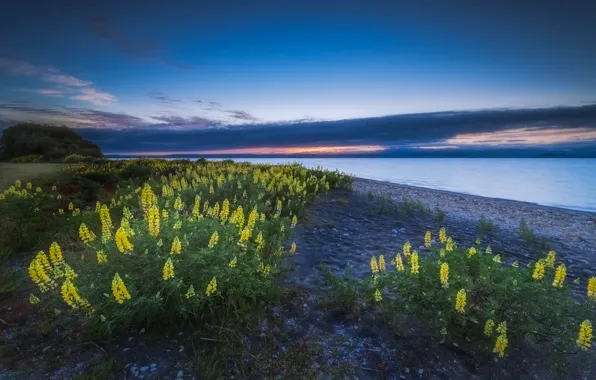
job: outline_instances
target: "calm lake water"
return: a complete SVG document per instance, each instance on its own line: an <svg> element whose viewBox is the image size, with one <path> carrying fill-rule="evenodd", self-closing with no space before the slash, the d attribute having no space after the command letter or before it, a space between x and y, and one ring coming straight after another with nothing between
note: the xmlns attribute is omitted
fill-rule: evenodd
<svg viewBox="0 0 596 380"><path fill-rule="evenodd" d="M445 190L490 197L516 200L572 209L596 212L596 159L472 159L378 158L355 159L351 158L309 158L295 159L273 158L234 158L235 161L243 161L274 164L279 163L299 162L307 167L321 167L332 170L339 170L359 177L429 188Z"/></svg>

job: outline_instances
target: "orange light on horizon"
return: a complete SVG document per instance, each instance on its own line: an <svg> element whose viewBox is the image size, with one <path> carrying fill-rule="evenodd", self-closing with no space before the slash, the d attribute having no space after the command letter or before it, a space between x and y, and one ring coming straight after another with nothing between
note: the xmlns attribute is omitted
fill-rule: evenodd
<svg viewBox="0 0 596 380"><path fill-rule="evenodd" d="M469 133L459 134L452 138L446 140L446 144L463 145L486 145L490 146L513 145L545 145L596 140L596 130L589 128L550 128L546 129L541 127L528 127L489 132Z"/></svg>
<svg viewBox="0 0 596 380"><path fill-rule="evenodd" d="M231 154L235 155L240 154L286 154L290 155L295 154L319 154L323 155L328 154L357 153L376 152L386 150L386 147L378 145L358 145L356 146L328 146L294 147L265 147L243 148L215 150L189 151L172 151L150 152L130 152L122 153L122 155L133 156L158 156L175 154L179 155L190 154L201 154L212 155L217 154L222 155Z"/></svg>

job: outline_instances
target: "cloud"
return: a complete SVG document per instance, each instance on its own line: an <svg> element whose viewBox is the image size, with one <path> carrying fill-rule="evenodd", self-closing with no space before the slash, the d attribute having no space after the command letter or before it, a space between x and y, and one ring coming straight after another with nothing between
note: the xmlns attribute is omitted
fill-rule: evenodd
<svg viewBox="0 0 596 380"><path fill-rule="evenodd" d="M94 104L99 105L104 105L104 104L113 102L117 99L113 95L103 92L99 92L92 88L83 88L78 94L71 97L72 99L79 100L87 101Z"/></svg>
<svg viewBox="0 0 596 380"><path fill-rule="evenodd" d="M69 75L59 74L44 74L41 76L41 80L45 81L59 84L71 87L84 87L92 84L92 82L84 81Z"/></svg>
<svg viewBox="0 0 596 380"><path fill-rule="evenodd" d="M50 66L35 65L29 62L9 59L5 58L0 58L0 69L13 76L32 76L41 81L58 85L59 88L35 90L25 90L48 96L69 96L69 98L75 100L86 101L96 105L102 105L116 101L116 97L106 92L101 92L91 87L92 82L82 80L71 75L66 74L62 72L57 68Z"/></svg>
<svg viewBox="0 0 596 380"><path fill-rule="evenodd" d="M166 126L177 127L177 129L193 130L219 127L223 126L221 122L201 117L200 116L184 117L173 115L162 115L158 116L151 116L152 119L163 122Z"/></svg>
<svg viewBox="0 0 596 380"><path fill-rule="evenodd" d="M107 19L103 17L95 17L91 19L91 30L95 35L108 43L114 48L124 54L136 59L156 62L183 70L192 70L193 67L174 62L163 56L164 49L159 43L148 41L132 41L119 30L117 26Z"/></svg>
<svg viewBox="0 0 596 380"><path fill-rule="evenodd" d="M236 119L250 121L257 121L261 120L245 111L239 110L227 110L223 112L227 113L230 117Z"/></svg>
<svg viewBox="0 0 596 380"><path fill-rule="evenodd" d="M172 98L167 96L160 92L149 92L151 93L147 93L147 95L163 104L181 103L182 101L181 100Z"/></svg>

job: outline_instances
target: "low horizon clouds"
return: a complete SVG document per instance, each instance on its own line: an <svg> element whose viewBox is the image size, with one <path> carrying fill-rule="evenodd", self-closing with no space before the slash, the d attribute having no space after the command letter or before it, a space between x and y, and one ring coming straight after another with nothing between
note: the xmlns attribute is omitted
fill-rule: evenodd
<svg viewBox="0 0 596 380"><path fill-rule="evenodd" d="M97 105L103 105L117 101L116 97L106 92L99 91L92 87L93 82L85 81L62 72L61 70L55 67L51 66L36 65L26 61L4 58L0 57L0 70L11 76L25 76L35 78L41 82L49 83L58 86L53 88L27 89L22 89L22 91L33 92L42 95L50 96L67 97L73 100L85 101Z"/></svg>

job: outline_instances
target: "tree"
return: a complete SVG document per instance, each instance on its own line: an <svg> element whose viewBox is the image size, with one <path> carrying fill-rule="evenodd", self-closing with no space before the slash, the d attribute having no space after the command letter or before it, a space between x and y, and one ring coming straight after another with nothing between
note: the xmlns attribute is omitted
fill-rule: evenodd
<svg viewBox="0 0 596 380"><path fill-rule="evenodd" d="M99 147L95 144L83 138L70 128L35 124L31 123L22 123L6 128L3 132L0 142L0 160L11 160L19 157L30 156L40 156L43 161L59 161L70 155L77 154L86 157L102 158L103 155Z"/></svg>

